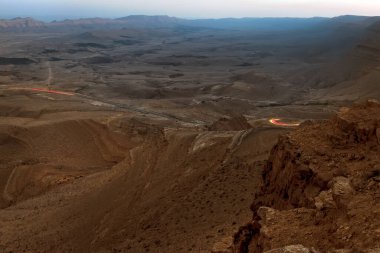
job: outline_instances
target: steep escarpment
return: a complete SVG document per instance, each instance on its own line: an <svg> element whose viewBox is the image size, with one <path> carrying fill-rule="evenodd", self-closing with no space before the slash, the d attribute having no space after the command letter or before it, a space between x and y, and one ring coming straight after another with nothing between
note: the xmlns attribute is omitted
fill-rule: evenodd
<svg viewBox="0 0 380 253"><path fill-rule="evenodd" d="M363 105L357 105L350 109L344 108L331 120L324 122L306 122L296 131L282 137L272 150L263 172L263 183L261 191L257 194L251 206L254 218L235 235L235 252L337 252L342 249L346 252L372 252L380 247L379 221L380 207L379 201L380 171L380 103L373 101Z"/></svg>
<svg viewBox="0 0 380 253"><path fill-rule="evenodd" d="M324 65L317 75L318 79L308 78L316 83L312 85L316 90L312 92L312 96L319 99L344 100L350 100L354 101L359 99L372 98L380 99L380 95L378 87L380 79L379 62L380 64L380 21L376 21L366 28L361 38L352 49L347 52L345 56L340 58L335 63Z"/></svg>
<svg viewBox="0 0 380 253"><path fill-rule="evenodd" d="M369 28L368 26L367 32L364 39L359 44L355 49L354 54L356 57L360 58L362 62L367 63L367 65L371 64L372 66L371 67L375 66L376 67L380 60L380 47L379 43L380 39L380 20L376 22L374 22Z"/></svg>

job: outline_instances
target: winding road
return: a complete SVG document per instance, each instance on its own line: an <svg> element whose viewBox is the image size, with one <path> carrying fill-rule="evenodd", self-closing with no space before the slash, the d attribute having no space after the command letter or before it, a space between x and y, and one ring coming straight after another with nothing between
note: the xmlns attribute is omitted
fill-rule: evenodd
<svg viewBox="0 0 380 253"><path fill-rule="evenodd" d="M78 93L49 89L50 88L30 87L8 87L4 90L13 90L15 91L20 90L33 92L38 93L46 93L62 95L69 96L74 96L89 100L92 102L98 102L99 105L106 104L110 105L117 108L139 113L151 115L168 119L173 119L180 122L194 124L203 124L204 122L196 120L189 120L173 115L161 112L149 111L143 108L140 108L109 101L104 99L97 98Z"/></svg>
<svg viewBox="0 0 380 253"><path fill-rule="evenodd" d="M40 92L54 94L62 95L71 96L77 95L89 99L94 99L88 97L88 96L76 93L70 92L51 89L51 86L53 78L53 74L52 67L50 61L47 61L46 64L47 64L48 74L46 81L47 88L31 87L30 88L24 87L10 87L6 90L23 90L40 93ZM162 113L147 111L142 109L136 108L132 108L132 107L119 104L111 103L99 100L103 103L111 104L111 105L128 110L146 114L150 114L161 117L170 118L188 123L199 123L201 122L196 122L184 120L174 116ZM285 127L295 127L300 125L300 123L287 123L282 121L278 118L272 118L267 121L273 125Z"/></svg>

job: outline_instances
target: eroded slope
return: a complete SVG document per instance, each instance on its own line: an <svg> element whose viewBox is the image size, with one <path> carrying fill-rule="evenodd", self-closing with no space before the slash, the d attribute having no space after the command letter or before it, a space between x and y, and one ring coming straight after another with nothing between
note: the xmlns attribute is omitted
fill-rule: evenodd
<svg viewBox="0 0 380 253"><path fill-rule="evenodd" d="M7 252L113 252L179 252L210 251L215 243L225 240L232 241L230 236L249 215L249 204L257 187L256 181L260 178L260 165L280 133L287 130L266 126L251 128L244 118L244 130L228 131L224 129L212 131L199 127L190 127L184 123L168 124L168 119L149 119L122 111L98 111L86 103L66 102L63 108L58 95L52 95L57 100L43 100L35 95L4 97L0 125L1 141L0 145L1 163L0 189L2 193L0 215L0 251ZM13 105L17 97L25 106ZM33 101L32 106L28 106L29 99Z"/></svg>

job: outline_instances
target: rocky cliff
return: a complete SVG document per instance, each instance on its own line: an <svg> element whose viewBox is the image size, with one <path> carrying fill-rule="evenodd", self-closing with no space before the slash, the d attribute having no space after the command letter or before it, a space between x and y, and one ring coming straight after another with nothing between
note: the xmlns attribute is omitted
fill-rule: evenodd
<svg viewBox="0 0 380 253"><path fill-rule="evenodd" d="M253 214L253 218L251 222L240 228L234 239L234 252L374 252L379 252L380 248L380 173L380 104L375 101L370 101L363 105L357 105L350 109L344 107L333 119L323 122L306 122L296 131L282 137L274 147L266 164L262 175L263 183L261 191L256 195L251 207Z"/></svg>

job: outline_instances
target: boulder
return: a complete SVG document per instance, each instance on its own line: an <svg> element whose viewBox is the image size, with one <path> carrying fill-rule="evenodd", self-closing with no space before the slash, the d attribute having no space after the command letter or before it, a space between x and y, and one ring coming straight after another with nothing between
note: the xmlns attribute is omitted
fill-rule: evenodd
<svg viewBox="0 0 380 253"><path fill-rule="evenodd" d="M354 190L351 184L351 182L348 178L339 176L341 177L337 177L333 178L332 182L332 188L331 186L332 192L332 196L334 200L338 205L339 206L343 207L347 207L351 197L355 191Z"/></svg>
<svg viewBox="0 0 380 253"><path fill-rule="evenodd" d="M319 210L328 209L332 209L337 207L332 195L332 191L331 189L327 191L322 191L318 196L314 198L316 208Z"/></svg>
<svg viewBox="0 0 380 253"><path fill-rule="evenodd" d="M263 252L265 253L311 253L316 252L307 248L302 245L298 244L300 245L290 245L280 248L273 249L268 251Z"/></svg>
<svg viewBox="0 0 380 253"><path fill-rule="evenodd" d="M257 215L262 219L260 220L266 221L271 219L271 217L273 217L276 211L275 209L268 207L263 206L261 207L257 210Z"/></svg>

